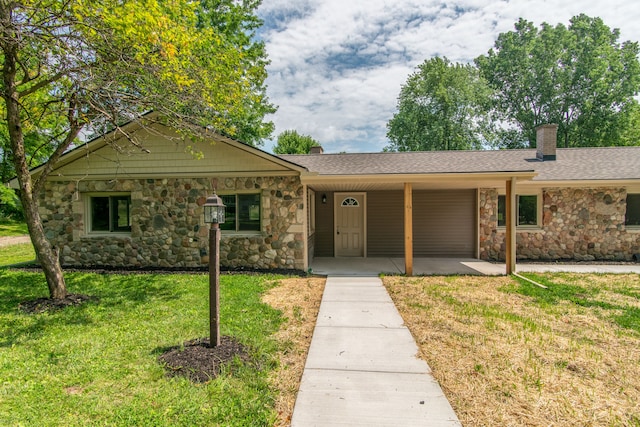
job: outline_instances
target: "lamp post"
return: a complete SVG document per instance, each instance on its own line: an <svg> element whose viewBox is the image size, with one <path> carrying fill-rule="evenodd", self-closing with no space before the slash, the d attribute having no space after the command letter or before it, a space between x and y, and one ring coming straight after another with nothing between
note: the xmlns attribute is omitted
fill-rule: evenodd
<svg viewBox="0 0 640 427"><path fill-rule="evenodd" d="M204 205L204 222L210 224L209 237L209 294L210 336L210 346L215 347L220 345L219 308L219 255L220 231L219 224L225 223L225 206L220 197L216 195L214 189L214 194L208 197Z"/></svg>

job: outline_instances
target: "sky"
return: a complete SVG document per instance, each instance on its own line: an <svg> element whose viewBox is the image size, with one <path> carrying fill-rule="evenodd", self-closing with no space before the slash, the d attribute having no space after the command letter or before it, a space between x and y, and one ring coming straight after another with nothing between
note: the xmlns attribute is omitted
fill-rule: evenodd
<svg viewBox="0 0 640 427"><path fill-rule="evenodd" d="M401 87L419 64L436 56L445 57L454 62L468 63L478 56L487 53L500 33L511 31L520 17L532 22L538 27L543 23L568 25L570 18L581 13L602 19L607 26L620 29L620 41L640 41L640 3L636 0L479 0L433 1L429 0L264 0L257 13L265 22L258 35L265 41L270 62L268 66L267 93L271 102L278 106L278 112L266 117L275 123L274 140L266 142L262 149L272 151L277 134L290 129L317 139L327 153L348 152L379 152L389 144L386 134L386 125L396 111L397 100Z"/></svg>

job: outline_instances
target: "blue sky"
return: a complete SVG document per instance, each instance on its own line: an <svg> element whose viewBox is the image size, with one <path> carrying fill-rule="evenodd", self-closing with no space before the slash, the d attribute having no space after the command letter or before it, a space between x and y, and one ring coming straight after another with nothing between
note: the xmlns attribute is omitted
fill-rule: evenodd
<svg viewBox="0 0 640 427"><path fill-rule="evenodd" d="M452 61L469 62L490 49L499 33L511 30L520 16L539 26L542 22L567 24L571 17L581 13L602 18L610 28L620 28L621 40L640 41L640 5L634 0L501 0L458 0L445 2L421 0L264 0L257 12L265 22L259 34L265 42L271 64L267 68L269 75L267 82L269 99L279 107L278 112L268 118L276 124L275 136L289 128L317 139L327 152L379 152L387 145L386 124L394 114L401 85L420 63L435 56L446 56ZM269 141L263 147L270 152L275 141Z"/></svg>

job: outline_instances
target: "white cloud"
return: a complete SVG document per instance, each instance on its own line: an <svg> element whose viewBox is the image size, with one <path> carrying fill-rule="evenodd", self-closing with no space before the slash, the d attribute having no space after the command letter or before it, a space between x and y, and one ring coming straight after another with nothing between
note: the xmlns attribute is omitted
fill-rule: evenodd
<svg viewBox="0 0 640 427"><path fill-rule="evenodd" d="M350 151L380 151L386 144L386 123L393 115L401 86L418 64L437 55L446 56L453 61L467 62L489 50L499 33L512 30L515 22L522 17L539 25L543 22L568 24L570 18L580 13L601 17L608 26L621 29L621 40L640 40L640 9L632 2L624 0L587 0L570 2L558 0L545 0L534 2L527 0L455 0L451 2L412 0L264 0L259 12L266 22L260 34L265 41L270 60L268 82L270 99L280 108L271 118L276 125L276 135L287 129L295 129L320 141L327 152Z"/></svg>

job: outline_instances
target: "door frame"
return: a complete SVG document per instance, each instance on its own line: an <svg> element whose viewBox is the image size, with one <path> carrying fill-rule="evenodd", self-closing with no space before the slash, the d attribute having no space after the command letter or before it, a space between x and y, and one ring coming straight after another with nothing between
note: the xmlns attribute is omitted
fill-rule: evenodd
<svg viewBox="0 0 640 427"><path fill-rule="evenodd" d="M348 196L362 196L362 209L363 219L362 224L363 230L363 258L367 257L367 192L334 192L333 196L334 198L334 213L333 230L334 252L334 257L338 259L338 239L336 238L338 226L338 210L340 209L342 200Z"/></svg>

